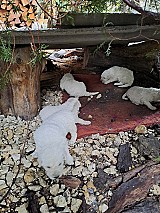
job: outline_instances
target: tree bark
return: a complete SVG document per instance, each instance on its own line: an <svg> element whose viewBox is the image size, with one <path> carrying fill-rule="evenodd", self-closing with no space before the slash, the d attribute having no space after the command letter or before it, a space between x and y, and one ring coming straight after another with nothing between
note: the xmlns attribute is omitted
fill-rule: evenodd
<svg viewBox="0 0 160 213"><path fill-rule="evenodd" d="M22 48L16 48L14 52L14 61L10 68L11 78L10 76L10 81L1 92L0 107L1 113L5 115L13 115L18 116L26 120L29 120L36 116L38 111L40 107L40 76L41 72L43 69L45 64L43 60L40 64L38 61L34 67L29 63L31 60L31 48L29 47L24 47ZM8 65L3 62L0 63L1 68L1 72L4 73Z"/></svg>

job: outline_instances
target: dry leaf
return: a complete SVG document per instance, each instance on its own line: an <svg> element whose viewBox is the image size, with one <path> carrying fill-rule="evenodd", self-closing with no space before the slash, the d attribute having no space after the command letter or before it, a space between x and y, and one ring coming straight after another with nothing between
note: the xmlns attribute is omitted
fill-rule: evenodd
<svg viewBox="0 0 160 213"><path fill-rule="evenodd" d="M24 21L27 21L28 20L27 16L27 12L26 11L22 13L22 17Z"/></svg>
<svg viewBox="0 0 160 213"><path fill-rule="evenodd" d="M32 5L37 5L37 2L34 0L32 0Z"/></svg>
<svg viewBox="0 0 160 213"><path fill-rule="evenodd" d="M19 0L14 0L13 5L18 6L19 4Z"/></svg>
<svg viewBox="0 0 160 213"><path fill-rule="evenodd" d="M14 13L11 12L9 15L8 19L8 23L9 22L13 21L16 17Z"/></svg>
<svg viewBox="0 0 160 213"><path fill-rule="evenodd" d="M7 10L11 10L12 9L12 5L7 5Z"/></svg>
<svg viewBox="0 0 160 213"><path fill-rule="evenodd" d="M21 0L23 6L25 6L29 4L31 2L28 0Z"/></svg>
<svg viewBox="0 0 160 213"><path fill-rule="evenodd" d="M28 13L33 13L33 7L30 6L29 11L28 9Z"/></svg>
<svg viewBox="0 0 160 213"><path fill-rule="evenodd" d="M19 3L20 10L23 11L28 11L28 9L22 5L20 4Z"/></svg>
<svg viewBox="0 0 160 213"><path fill-rule="evenodd" d="M31 19L35 19L35 16L33 12L31 15L30 13L28 17Z"/></svg>
<svg viewBox="0 0 160 213"><path fill-rule="evenodd" d="M21 22L19 18L16 18L15 20L15 24L20 24Z"/></svg>
<svg viewBox="0 0 160 213"><path fill-rule="evenodd" d="M6 9L7 8L7 4L2 4L1 7L1 9Z"/></svg>
<svg viewBox="0 0 160 213"><path fill-rule="evenodd" d="M26 20L26 24L29 28L31 26L32 22L32 20L28 20L27 22Z"/></svg>

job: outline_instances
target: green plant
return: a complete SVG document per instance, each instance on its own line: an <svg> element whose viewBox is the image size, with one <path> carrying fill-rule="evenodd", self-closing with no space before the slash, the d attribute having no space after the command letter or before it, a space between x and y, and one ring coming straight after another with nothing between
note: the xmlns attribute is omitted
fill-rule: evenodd
<svg viewBox="0 0 160 213"><path fill-rule="evenodd" d="M42 63L42 60L47 57L45 50L47 47L48 46L44 44L40 44L39 47L38 47L31 45L32 52L31 53L31 60L27 63L31 63L32 67L33 67L35 66L37 62Z"/></svg>
<svg viewBox="0 0 160 213"><path fill-rule="evenodd" d="M105 41L98 45L94 51L93 54L94 56L99 50L103 49L104 52L106 57L108 57L111 53L111 45L113 41L112 40L108 43ZM106 45L107 43L107 47L106 49Z"/></svg>
<svg viewBox="0 0 160 213"><path fill-rule="evenodd" d="M10 67L13 62L13 52L11 44L11 35L9 31L5 32L7 33L7 40L6 40L2 37L0 37L0 60L1 62L5 62L7 66L6 67L6 71L4 73L0 73L0 90L1 90L9 83L11 75L10 71Z"/></svg>
<svg viewBox="0 0 160 213"><path fill-rule="evenodd" d="M11 61L12 57L12 49L10 41L10 35L8 38L8 41L4 40L3 37L0 37L0 60L8 63L9 62Z"/></svg>
<svg viewBox="0 0 160 213"><path fill-rule="evenodd" d="M160 162L160 156L158 156L155 160L158 162Z"/></svg>
<svg viewBox="0 0 160 213"><path fill-rule="evenodd" d="M103 0L56 0L56 4L57 6L58 12L73 12L78 13L76 12L85 13L98 13L115 12L119 12L123 10L124 8L124 3L120 0L107 0L109 1Z"/></svg>

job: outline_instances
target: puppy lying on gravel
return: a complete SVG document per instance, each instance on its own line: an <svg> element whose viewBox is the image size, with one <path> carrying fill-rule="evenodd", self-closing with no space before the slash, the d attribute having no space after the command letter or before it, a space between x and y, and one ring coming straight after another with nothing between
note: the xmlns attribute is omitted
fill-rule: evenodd
<svg viewBox="0 0 160 213"><path fill-rule="evenodd" d="M88 125L91 121L85 121L82 119L78 118L78 114L80 105L78 99L72 98L62 105L56 106L45 107L40 113L42 120L42 125L36 130L34 134L34 138L36 145L36 149L33 157L37 157L40 165L45 169L47 175L51 180L62 175L64 166L64 163L71 165L73 164L73 159L69 152L68 147L68 143L72 144L76 141L77 135L77 128L75 123L79 123ZM67 134L70 133L71 137L70 139L67 139ZM51 113L49 112L51 108Z"/></svg>
<svg viewBox="0 0 160 213"><path fill-rule="evenodd" d="M101 79L102 83L107 84L113 82L117 82L115 83L113 84L119 87L127 87L131 86L134 80L133 71L130 70L126 68L117 66L114 66L104 71L101 75Z"/></svg>
<svg viewBox="0 0 160 213"><path fill-rule="evenodd" d="M156 110L156 106L155 108L151 103L152 102L160 102L160 89L152 88L145 88L137 86L135 86L128 89L128 90L122 97L122 99L127 100L129 99L131 102L137 105L146 105L149 109L154 110Z"/></svg>
<svg viewBox="0 0 160 213"><path fill-rule="evenodd" d="M68 73L66 73L62 78L60 81L60 87L61 89L66 91L70 96L78 97L85 96L90 96L98 94L100 92L88 92L86 91L86 87L84 83L82 82L76 81L73 76L72 74Z"/></svg>

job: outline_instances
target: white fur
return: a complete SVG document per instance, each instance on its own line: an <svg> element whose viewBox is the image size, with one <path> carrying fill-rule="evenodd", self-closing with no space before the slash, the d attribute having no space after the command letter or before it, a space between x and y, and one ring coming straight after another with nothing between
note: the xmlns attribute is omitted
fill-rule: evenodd
<svg viewBox="0 0 160 213"><path fill-rule="evenodd" d="M80 104L77 98L71 98L62 105L58 106L49 106L44 108L40 113L42 119L42 123L40 127L35 131L34 135L34 139L36 144L36 148L34 156L38 158L39 163L45 170L47 175L51 180L62 175L65 161L69 165L73 164L73 159L69 152L68 147L68 143L72 144L76 141L77 135L77 128L75 122L80 123L90 124L90 121L83 121L83 119L78 118L78 115ZM66 136L69 132L71 134L71 138L69 141Z"/></svg>
<svg viewBox="0 0 160 213"><path fill-rule="evenodd" d="M117 66L114 66L104 71L101 75L101 79L102 83L107 84L113 82L117 82L115 83L113 84L119 87L126 87L131 86L134 80L133 71L130 70L126 68Z"/></svg>
<svg viewBox="0 0 160 213"><path fill-rule="evenodd" d="M152 106L151 102L160 102L160 89L154 88L145 88L137 86L135 86L128 89L128 90L122 97L122 99L127 100L129 99L131 102L137 105L146 105L149 109L154 110L156 110L156 107Z"/></svg>
<svg viewBox="0 0 160 213"><path fill-rule="evenodd" d="M62 78L60 81L60 87L61 89L66 91L70 96L78 97L85 96L89 96L98 94L100 92L88 92L86 91L86 87L84 83L82 82L76 81L73 76L72 74L68 73L66 73Z"/></svg>
<svg viewBox="0 0 160 213"><path fill-rule="evenodd" d="M80 106L81 108L81 104L79 100L77 99L79 98L69 98L67 101L60 105L56 106L47 106L42 109L39 114L41 118L43 121L48 117L52 115L52 114L62 110L68 110L72 112L74 116L75 122L76 123L78 123L84 125L88 125L92 123L90 121L86 121L78 117Z"/></svg>

